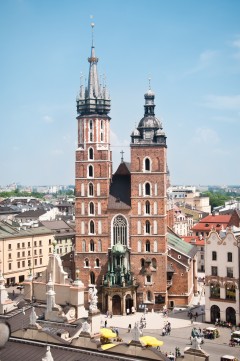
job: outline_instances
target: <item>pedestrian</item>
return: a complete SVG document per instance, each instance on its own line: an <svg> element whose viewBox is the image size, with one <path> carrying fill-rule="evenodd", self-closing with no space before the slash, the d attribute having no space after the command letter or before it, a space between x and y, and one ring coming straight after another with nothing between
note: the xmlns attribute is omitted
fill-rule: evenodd
<svg viewBox="0 0 240 361"><path fill-rule="evenodd" d="M128 333L130 333L131 329L131 324L129 324L128 329Z"/></svg>
<svg viewBox="0 0 240 361"><path fill-rule="evenodd" d="M128 307L126 311L127 313L127 315L129 315L130 311Z"/></svg>
<svg viewBox="0 0 240 361"><path fill-rule="evenodd" d="M105 320L105 329L107 326L107 320Z"/></svg>
<svg viewBox="0 0 240 361"><path fill-rule="evenodd" d="M13 289L12 293L13 299L15 296L15 291Z"/></svg>
<svg viewBox="0 0 240 361"><path fill-rule="evenodd" d="M119 332L118 328L115 328L115 332L117 336L118 338L119 336Z"/></svg>

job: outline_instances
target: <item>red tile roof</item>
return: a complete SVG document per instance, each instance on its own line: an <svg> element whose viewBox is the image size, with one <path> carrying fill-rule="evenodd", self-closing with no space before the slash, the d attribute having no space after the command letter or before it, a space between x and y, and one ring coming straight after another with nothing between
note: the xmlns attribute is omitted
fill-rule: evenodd
<svg viewBox="0 0 240 361"><path fill-rule="evenodd" d="M214 228L215 229L218 231L222 229L223 228L225 229L229 224L232 216L230 215L210 215L206 217L205 217L198 222L197 224L192 227L192 230L197 231L209 231Z"/></svg>
<svg viewBox="0 0 240 361"><path fill-rule="evenodd" d="M205 240L203 239L199 239L199 237L195 236L184 236L180 237L186 242L197 246L204 246L205 244Z"/></svg>

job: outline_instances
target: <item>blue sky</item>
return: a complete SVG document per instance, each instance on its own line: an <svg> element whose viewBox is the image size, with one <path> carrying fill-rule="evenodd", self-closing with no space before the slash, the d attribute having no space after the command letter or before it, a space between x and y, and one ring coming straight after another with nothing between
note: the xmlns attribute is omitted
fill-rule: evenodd
<svg viewBox="0 0 240 361"><path fill-rule="evenodd" d="M172 184L192 184L197 185L220 184L240 184L239 154L240 150L240 0L203 0L199 1L189 0L90 0L9 0L0 2L0 42L1 46L0 67L0 186L15 182L27 185L62 184L74 184L74 165L77 137L76 96L79 89L81 72L87 76L91 42L91 20L95 23L95 39L96 53L99 58L98 69L99 74L106 74L112 102L111 121L114 168L115 170L121 158L120 150L124 150L124 160L129 161L130 134L143 115L144 94L148 88L148 78L151 77L151 86L155 94L156 116L161 119L167 136L168 152L168 162Z"/></svg>

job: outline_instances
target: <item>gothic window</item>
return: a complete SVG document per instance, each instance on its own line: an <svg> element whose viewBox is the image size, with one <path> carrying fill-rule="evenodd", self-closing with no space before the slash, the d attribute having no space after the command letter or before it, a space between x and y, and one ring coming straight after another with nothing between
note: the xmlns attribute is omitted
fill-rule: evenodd
<svg viewBox="0 0 240 361"><path fill-rule="evenodd" d="M101 119L101 130L103 130L103 121Z"/></svg>
<svg viewBox="0 0 240 361"><path fill-rule="evenodd" d="M98 257L95 262L96 267L100 267L100 263Z"/></svg>
<svg viewBox="0 0 240 361"><path fill-rule="evenodd" d="M94 215L94 203L92 202L90 202L89 207L89 213L90 215Z"/></svg>
<svg viewBox="0 0 240 361"><path fill-rule="evenodd" d="M145 250L146 252L150 252L150 242L151 241L147 240L145 246Z"/></svg>
<svg viewBox="0 0 240 361"><path fill-rule="evenodd" d="M93 135L91 131L90 133L89 136L90 134L89 141L92 142L93 140Z"/></svg>
<svg viewBox="0 0 240 361"><path fill-rule="evenodd" d="M93 192L93 184L91 183L89 183L89 196L93 196L94 195Z"/></svg>
<svg viewBox="0 0 240 361"><path fill-rule="evenodd" d="M101 139L100 137L101 142L103 142L103 132L101 132L100 135Z"/></svg>
<svg viewBox="0 0 240 361"><path fill-rule="evenodd" d="M89 159L92 160L93 160L93 148L89 148Z"/></svg>
<svg viewBox="0 0 240 361"><path fill-rule="evenodd" d="M90 284L95 284L95 276L94 272L90 272Z"/></svg>
<svg viewBox="0 0 240 361"><path fill-rule="evenodd" d="M93 252L94 252L95 247L94 246L94 241L92 240L90 240L90 251Z"/></svg>
<svg viewBox="0 0 240 361"><path fill-rule="evenodd" d="M150 222L147 220L145 224L145 232L146 234L150 234Z"/></svg>
<svg viewBox="0 0 240 361"><path fill-rule="evenodd" d="M89 226L89 232L90 234L94 234L95 230L94 223L91 219Z"/></svg>
<svg viewBox="0 0 240 361"><path fill-rule="evenodd" d="M146 201L145 206L145 212L146 214L150 214L150 202L148 201Z"/></svg>
<svg viewBox="0 0 240 361"><path fill-rule="evenodd" d="M145 169L144 167L145 171L150 171L150 162L149 158L146 158L145 161Z"/></svg>
<svg viewBox="0 0 240 361"><path fill-rule="evenodd" d="M86 242L84 239L82 242L82 252L86 252Z"/></svg>
<svg viewBox="0 0 240 361"><path fill-rule="evenodd" d="M150 195L150 183L146 182L148 183L145 183L145 195Z"/></svg>
<svg viewBox="0 0 240 361"><path fill-rule="evenodd" d="M89 267L89 260L86 258L84 262L86 264L83 266L88 267Z"/></svg>
<svg viewBox="0 0 240 361"><path fill-rule="evenodd" d="M89 165L88 170L88 177L93 177L93 166L91 165Z"/></svg>
<svg viewBox="0 0 240 361"><path fill-rule="evenodd" d="M102 252L102 241L100 240L98 240L98 252Z"/></svg>
<svg viewBox="0 0 240 361"><path fill-rule="evenodd" d="M141 267L144 267L145 263L144 259L142 258L140 262L141 262Z"/></svg>
<svg viewBox="0 0 240 361"><path fill-rule="evenodd" d="M114 245L118 243L120 243L124 245L127 245L127 222L125 218L123 216L119 215L115 217L113 223L113 243Z"/></svg>
<svg viewBox="0 0 240 361"><path fill-rule="evenodd" d="M92 130L93 128L93 122L90 118L89 123L89 129Z"/></svg>

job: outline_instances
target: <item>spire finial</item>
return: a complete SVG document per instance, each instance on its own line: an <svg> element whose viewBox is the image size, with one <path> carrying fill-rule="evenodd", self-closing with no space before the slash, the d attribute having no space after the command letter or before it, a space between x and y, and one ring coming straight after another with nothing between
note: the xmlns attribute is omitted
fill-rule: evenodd
<svg viewBox="0 0 240 361"><path fill-rule="evenodd" d="M149 76L148 80L149 84L149 90L151 90L151 78Z"/></svg>
<svg viewBox="0 0 240 361"><path fill-rule="evenodd" d="M94 47L94 29L95 23L93 22L91 22L92 32L92 47ZM93 19L93 15L91 15L90 18Z"/></svg>

